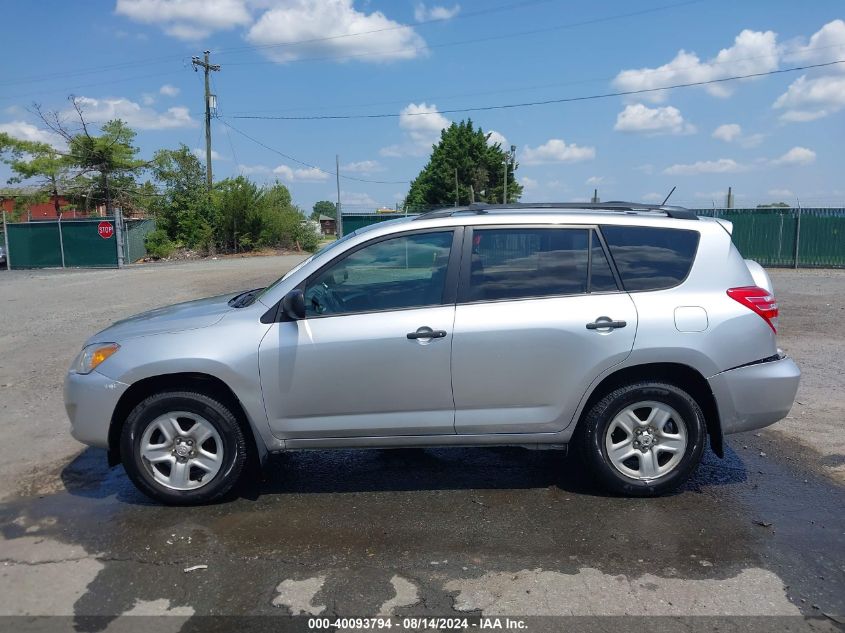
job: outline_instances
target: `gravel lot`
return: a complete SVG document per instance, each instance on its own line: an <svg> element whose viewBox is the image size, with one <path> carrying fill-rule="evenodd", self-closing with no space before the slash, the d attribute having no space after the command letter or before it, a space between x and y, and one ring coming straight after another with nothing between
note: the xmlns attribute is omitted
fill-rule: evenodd
<svg viewBox="0 0 845 633"><path fill-rule="evenodd" d="M791 416L768 431L730 437L726 461L710 456L682 493L653 501L606 498L579 477L576 463L554 451L532 452L514 448L315 452L279 456L271 480L247 486L241 498L213 507L182 509L155 507L133 489L121 468L107 469L102 451L82 447L70 437L62 403L61 378L84 339L119 318L164 304L265 285L297 262L299 257L266 257L140 266L121 271L0 271L0 561L0 615L55 614L72 616L164 613L185 617L204 614L453 615L726 615L821 616L810 628L826 631L823 613L845 614L845 419L844 337L838 332L845 308L845 271L771 271L781 306L781 346L798 361L805 375ZM184 571L200 563L209 568Z"/></svg>

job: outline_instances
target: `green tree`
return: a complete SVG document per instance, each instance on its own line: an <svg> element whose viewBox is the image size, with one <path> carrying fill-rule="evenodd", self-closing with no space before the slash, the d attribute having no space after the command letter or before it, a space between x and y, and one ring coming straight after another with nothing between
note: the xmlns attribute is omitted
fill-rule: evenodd
<svg viewBox="0 0 845 633"><path fill-rule="evenodd" d="M463 205L472 202L502 202L504 185L503 180L507 154L498 143L488 144L489 134L485 134L480 127L475 129L470 119L457 123L453 123L442 131L439 142L433 146L431 157L420 173L412 182L404 204L409 207L425 207L454 204L456 199L456 169L458 201ZM507 168L508 172L508 201L517 201L522 193L522 187L516 180L513 172L519 166L509 161Z"/></svg>
<svg viewBox="0 0 845 633"><path fill-rule="evenodd" d="M213 192L213 202L215 209L215 240L223 249L236 251L250 250L259 243L261 224L260 204L264 191L243 175L232 178L228 178L216 183Z"/></svg>
<svg viewBox="0 0 845 633"><path fill-rule="evenodd" d="M209 197L206 187L205 167L183 143L177 150L163 149L155 153L151 168L152 174L162 191L153 204L153 208L158 227L166 232L171 241L191 247L212 250L214 245L216 219L216 210Z"/></svg>
<svg viewBox="0 0 845 633"><path fill-rule="evenodd" d="M24 203L44 202L52 196L57 216L62 211L58 198L60 194L70 195L72 187L76 182L74 166L66 154L46 143L16 139L5 133L0 133L0 160L9 166L13 175L7 180L8 184L18 184L26 181L31 187L20 201Z"/></svg>
<svg viewBox="0 0 845 633"><path fill-rule="evenodd" d="M311 219L318 220L320 215L322 215L336 219L337 212L336 203L329 201L324 200L316 202L313 206L313 210L310 216Z"/></svg>

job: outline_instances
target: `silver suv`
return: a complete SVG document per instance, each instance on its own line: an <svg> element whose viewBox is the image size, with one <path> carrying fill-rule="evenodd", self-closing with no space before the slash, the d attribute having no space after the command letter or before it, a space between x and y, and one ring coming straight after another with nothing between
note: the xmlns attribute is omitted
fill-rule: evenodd
<svg viewBox="0 0 845 633"><path fill-rule="evenodd" d="M78 441L108 449L111 464L121 462L139 490L164 503L191 504L217 500L234 486L249 459L264 464L269 453L305 449L471 445L480 446L572 447L603 486L621 495L654 496L679 487L698 466L707 441L721 457L724 435L764 427L784 417L792 406L801 372L776 346L778 309L769 278L757 263L743 259L731 241L729 221L697 217L683 208L613 203L473 206L380 223L351 233L303 262L267 288L160 308L116 323L90 339L72 365L65 382L65 405Z"/></svg>

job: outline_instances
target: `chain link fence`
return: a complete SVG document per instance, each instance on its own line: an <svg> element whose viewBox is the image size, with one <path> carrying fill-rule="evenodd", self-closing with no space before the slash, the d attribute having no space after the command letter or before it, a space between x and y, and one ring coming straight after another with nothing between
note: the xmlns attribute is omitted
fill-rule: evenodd
<svg viewBox="0 0 845 633"><path fill-rule="evenodd" d="M118 244L113 217L4 223L3 241L7 248L7 267L11 269L18 268L116 268L118 264L118 248L123 247L124 262L131 263L147 256L143 238L156 228L154 220L124 220L122 244Z"/></svg>

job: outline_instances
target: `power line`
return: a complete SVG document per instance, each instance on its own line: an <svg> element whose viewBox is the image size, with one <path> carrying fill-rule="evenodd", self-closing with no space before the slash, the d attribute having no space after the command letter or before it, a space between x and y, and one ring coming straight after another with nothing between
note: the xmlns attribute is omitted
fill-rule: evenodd
<svg viewBox="0 0 845 633"><path fill-rule="evenodd" d="M424 97L416 97L387 101L339 105L298 106L280 110L274 109L239 111L234 113L240 115L276 112L280 113L307 110L324 110L336 107L351 108L358 108L399 104L406 104L410 102L425 102L443 99L450 99L529 91L557 87L588 84L614 80L618 75L608 76L569 81L526 86L519 86L503 89L479 91L446 95L431 95ZM710 66L714 66L734 64L741 62L780 57L780 53L752 56L722 61L706 62ZM664 74L669 74L696 68L696 66L680 66L665 70L651 69L647 70L650 76ZM807 47L804 51L817 51L835 48L845 49L845 42L838 44L815 47Z"/></svg>
<svg viewBox="0 0 845 633"><path fill-rule="evenodd" d="M219 120L228 128L267 150L272 152L290 161L305 167L316 170L330 176L338 176L338 172L324 169L315 165L300 160L268 145L233 126L219 116ZM387 181L367 179L339 174L340 178L358 182L374 184L407 184L409 180L395 181Z"/></svg>
<svg viewBox="0 0 845 633"><path fill-rule="evenodd" d="M593 100L658 92L666 90L708 85L781 74L832 66L838 64L845 63L845 58L828 62L794 67L695 82L690 82L670 85L654 88L649 88L552 99L518 103L434 110L422 112L402 113L354 114L334 115L281 116L259 115L246 115L232 116L227 118L236 119L279 120L335 120L397 118L401 116L422 116L434 114L448 114L497 110Z"/></svg>
<svg viewBox="0 0 845 633"><path fill-rule="evenodd" d="M565 23L558 25L477 38L453 41L444 43L402 48L385 51L372 51L352 54L302 58L286 60L284 64L323 61L334 61L410 52L422 52L431 49L452 47L456 46L502 40L511 40L517 37L535 35L597 24L632 17L636 17L692 4L701 2L705 0L688 0L684 2L655 7L576 22ZM277 64L281 62L272 60L261 60L245 62L229 62L230 66L258 65ZM320 41L333 38L319 38L313 41ZM395 28L411 28L409 27L390 27Z"/></svg>
<svg viewBox="0 0 845 633"><path fill-rule="evenodd" d="M312 38L261 45L252 45L219 49L212 51L215 55L221 55L246 51L293 46L354 37L401 29L411 29L452 20L469 18L528 6L556 1L557 0L522 0L524 1L460 14L451 18L434 18L417 22L413 24L399 24L395 26L358 32L341 34L317 38ZM68 71L29 76L0 82L0 86L5 86L29 83L35 83L60 78L99 73L110 70L120 70L132 67L163 63L177 59L184 60L189 59L183 54L145 58L117 63ZM689 0L694 3L704 0Z"/></svg>
<svg viewBox="0 0 845 633"><path fill-rule="evenodd" d="M526 0L516 3L491 7L470 12L465 12L451 18L433 18L417 22L413 24L398 24L394 26L350 33L276 43L272 44L255 45L218 49L215 54L224 54L252 50L262 50L296 46L306 44L310 44L347 38L405 29L414 29L418 27L460 19L463 19L520 8L527 6L551 2L557 0ZM704 0L689 0L686 4L703 1Z"/></svg>

